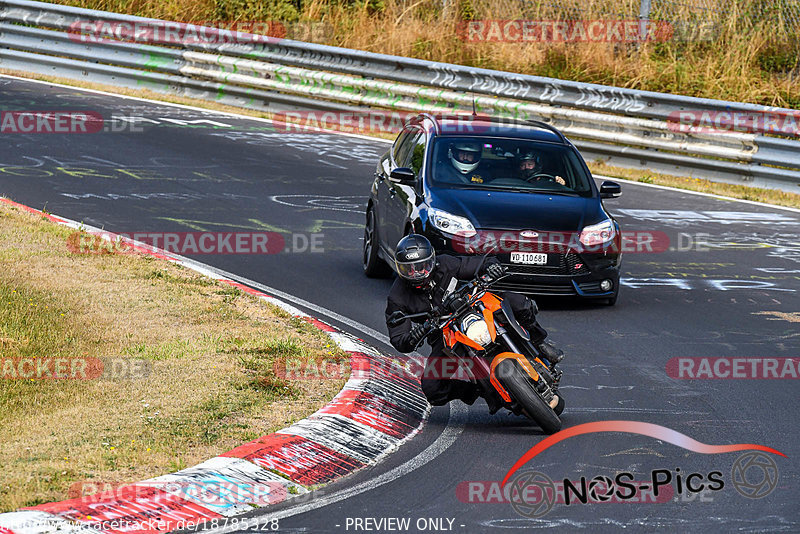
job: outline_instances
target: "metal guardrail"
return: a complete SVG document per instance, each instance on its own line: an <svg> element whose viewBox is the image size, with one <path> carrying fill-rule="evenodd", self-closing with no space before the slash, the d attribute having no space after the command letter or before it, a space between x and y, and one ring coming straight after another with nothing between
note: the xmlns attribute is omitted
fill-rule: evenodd
<svg viewBox="0 0 800 534"><path fill-rule="evenodd" d="M235 43L184 42L177 46L159 33L148 44L111 40L84 42L76 38L74 27L79 22L104 21L164 28L166 21L23 0L0 0L0 67L187 96L271 112L301 109L359 112L376 108L413 112L471 110L474 103L479 111L505 117L539 118L558 127L573 140L587 159L602 158L611 164L748 185L755 185L800 191L800 139L772 137L759 132L685 133L669 127L670 115L684 110L715 112L800 115L794 110L580 83L379 54L288 40L246 35Z"/></svg>

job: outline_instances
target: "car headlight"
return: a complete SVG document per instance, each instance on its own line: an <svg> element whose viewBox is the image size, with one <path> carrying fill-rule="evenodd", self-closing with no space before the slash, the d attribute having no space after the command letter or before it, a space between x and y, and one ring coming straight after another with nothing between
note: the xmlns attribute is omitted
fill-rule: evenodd
<svg viewBox="0 0 800 534"><path fill-rule="evenodd" d="M484 347L491 343L492 341L486 322L480 315L470 313L461 322L461 329L467 337L476 343Z"/></svg>
<svg viewBox="0 0 800 534"><path fill-rule="evenodd" d="M433 208L428 209L429 220L434 227L447 234L456 235L463 237L471 237L477 234L476 230L472 224L467 218L454 215L444 211Z"/></svg>
<svg viewBox="0 0 800 534"><path fill-rule="evenodd" d="M597 224L585 227L580 234L580 242L585 246L594 246L603 244L612 240L617 235L612 221L610 219Z"/></svg>

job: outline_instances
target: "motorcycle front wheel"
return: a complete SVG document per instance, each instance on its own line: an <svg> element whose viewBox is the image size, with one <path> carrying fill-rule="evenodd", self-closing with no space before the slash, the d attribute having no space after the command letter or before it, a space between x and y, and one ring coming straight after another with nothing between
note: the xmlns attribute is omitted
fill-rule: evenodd
<svg viewBox="0 0 800 534"><path fill-rule="evenodd" d="M510 358L499 363L495 369L497 378L512 398L518 402L528 416L535 422L548 434L553 434L561 429L561 421L554 411L535 390L535 386L531 379L518 363Z"/></svg>

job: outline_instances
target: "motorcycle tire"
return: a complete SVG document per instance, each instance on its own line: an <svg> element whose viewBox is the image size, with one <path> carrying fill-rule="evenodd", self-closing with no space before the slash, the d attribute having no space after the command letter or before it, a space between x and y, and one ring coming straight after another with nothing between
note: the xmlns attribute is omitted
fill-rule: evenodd
<svg viewBox="0 0 800 534"><path fill-rule="evenodd" d="M496 375L511 397L518 402L528 416L541 427L545 433L552 434L560 430L562 424L560 419L554 411L536 392L530 378L515 361L509 359L498 363L496 370Z"/></svg>

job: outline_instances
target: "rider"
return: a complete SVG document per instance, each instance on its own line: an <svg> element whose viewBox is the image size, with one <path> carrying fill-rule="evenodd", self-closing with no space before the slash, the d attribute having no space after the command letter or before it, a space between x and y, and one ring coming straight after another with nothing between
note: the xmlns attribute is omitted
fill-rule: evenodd
<svg viewBox="0 0 800 534"><path fill-rule="evenodd" d="M399 311L406 315L428 312L441 305L447 293L456 287L456 280L472 280L477 274L485 274L494 280L502 276L505 270L495 258L490 257L482 264L483 258L479 256L458 257L444 254L437 256L428 238L418 234L412 234L401 239L396 248L395 259L398 275L390 291L386 309L386 316L391 344L401 353L413 352L430 326L423 323L424 317L407 319L397 326L389 326L389 319L392 314ZM502 294L502 298L508 301L518 321L530 333L531 341L551 363L556 363L563 359L564 353L545 340L547 333L537 322L536 317L538 310L535 302L520 294L507 292ZM471 405L478 396L478 390L472 382L450 379L435 379L422 377L421 383L423 391L431 405L442 405L454 399L459 399ZM431 356L443 356L444 344L440 333L436 332L427 339L431 347ZM495 412L500 407L490 404L490 411ZM418 323L412 326L412 320Z"/></svg>
<svg viewBox="0 0 800 534"><path fill-rule="evenodd" d="M448 149L448 158L450 165L445 164L440 166L438 170L437 179L446 183L483 183L486 178L481 172L476 172L481 163L482 153L482 148L479 143L466 141L460 141L451 144Z"/></svg>
<svg viewBox="0 0 800 534"><path fill-rule="evenodd" d="M543 167L540 155L532 150L522 149L518 151L518 170L520 178L530 182L542 180L549 180L550 176L542 173ZM554 180L561 185L566 185L566 181L560 176L553 176Z"/></svg>

